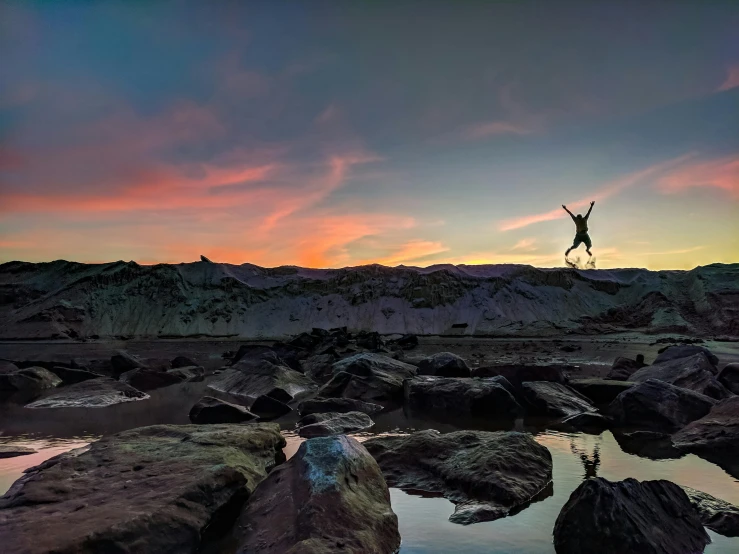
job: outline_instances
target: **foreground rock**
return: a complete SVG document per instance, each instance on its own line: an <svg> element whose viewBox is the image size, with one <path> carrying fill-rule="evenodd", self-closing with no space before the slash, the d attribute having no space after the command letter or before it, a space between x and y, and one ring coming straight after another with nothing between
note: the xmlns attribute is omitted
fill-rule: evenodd
<svg viewBox="0 0 739 554"><path fill-rule="evenodd" d="M739 536L739 507L701 491L683 486L683 488L704 526L722 535L729 537L735 537Z"/></svg>
<svg viewBox="0 0 739 554"><path fill-rule="evenodd" d="M352 398L367 401L392 402L401 400L403 395L403 380L415 375L417 371L416 367L383 355L374 353L360 353L335 363L333 367L334 377L319 390L319 396L326 397L339 397Z"/></svg>
<svg viewBox="0 0 739 554"><path fill-rule="evenodd" d="M684 491L676 484L663 480L640 482L632 478L613 483L601 477L584 481L572 494L557 518L554 529L554 545L557 552L563 554L623 554L629 552L644 554L688 554L702 552L710 539Z"/></svg>
<svg viewBox="0 0 739 554"><path fill-rule="evenodd" d="M100 408L120 403L148 399L148 395L124 383L108 378L97 378L65 387L27 405L28 408Z"/></svg>
<svg viewBox="0 0 739 554"><path fill-rule="evenodd" d="M719 381L729 390L734 394L739 395L739 363L729 363L721 371L718 376Z"/></svg>
<svg viewBox="0 0 739 554"><path fill-rule="evenodd" d="M570 387L596 404L610 404L619 394L632 387L636 383L628 381L622 381L609 379L588 378L584 379L574 379L567 382Z"/></svg>
<svg viewBox="0 0 739 554"><path fill-rule="evenodd" d="M407 405L412 409L436 414L443 413L455 415L484 416L495 416L505 418L514 418L523 414L523 409L516 399L511 385L502 376L485 379L433 377L427 376L417 376L404 382L404 395Z"/></svg>
<svg viewBox="0 0 739 554"><path fill-rule="evenodd" d="M715 400L695 392L656 380L652 379L638 384L617 396L609 406L608 411L616 424L621 426L649 430L667 432L674 432L707 414L715 404Z"/></svg>
<svg viewBox="0 0 739 554"><path fill-rule="evenodd" d="M654 362L654 364L658 364L669 361L691 357L697 354L703 354L714 368L716 367L719 361L717 357L711 352L707 348L695 345L676 345L667 347L661 352L660 352Z"/></svg>
<svg viewBox="0 0 739 554"><path fill-rule="evenodd" d="M555 382L564 384L568 381L566 371L567 366L554 365L501 364L503 365L484 366L472 370L472 377L489 377L502 376L507 380L518 390L520 390L523 382L534 381L544 381Z"/></svg>
<svg viewBox="0 0 739 554"><path fill-rule="evenodd" d="M380 437L368 440L363 444L378 462L389 485L404 489L418 490L441 494L456 504L455 513L449 518L452 522L465 524L498 519L519 511L535 500L551 494L552 460L547 448L539 444L528 434L508 432L461 431L443 434L433 430L426 430L404 436Z"/></svg>
<svg viewBox="0 0 739 554"><path fill-rule="evenodd" d="M31 448L22 446L4 445L0 445L0 459L7 458L22 456L37 453L37 451Z"/></svg>
<svg viewBox="0 0 739 554"><path fill-rule="evenodd" d="M421 361L418 366L418 375L423 375L445 377L470 377L470 369L464 360L455 354L448 352L443 352L434 355Z"/></svg>
<svg viewBox="0 0 739 554"><path fill-rule="evenodd" d="M735 396L719 403L714 407L703 417L694 421L675 434L672 439L674 446L683 451L694 452L725 467L732 475L739 476L739 436L739 397Z"/></svg>
<svg viewBox="0 0 739 554"><path fill-rule="evenodd" d="M308 394L315 389L314 383L306 376L285 366L274 364L265 360L261 360L255 364L240 362L231 369L225 371L216 379L207 386L218 391L255 400L260 396L268 394L277 388L281 389L291 397L296 398Z"/></svg>
<svg viewBox="0 0 739 554"><path fill-rule="evenodd" d="M192 408L189 413L189 418L192 423L198 424L239 423L257 419L257 415L250 412L243 406L231 403L209 396L205 396L198 401Z"/></svg>
<svg viewBox="0 0 739 554"><path fill-rule="evenodd" d="M535 413L543 416L558 417L567 417L583 413L594 413L598 411L588 399L567 386L560 383L543 381L522 383L523 394Z"/></svg>
<svg viewBox="0 0 739 554"><path fill-rule="evenodd" d="M644 362L644 356L640 354L634 359L623 357L618 357L612 365L611 369L604 379L608 380L628 381L631 375L640 369L646 366Z"/></svg>
<svg viewBox="0 0 739 554"><path fill-rule="evenodd" d="M296 455L273 471L258 487L247 503L239 519L238 552L242 554L257 552L264 554L303 553L393 554L400 545L397 517L392 511L388 489L378 465L363 446L353 438L342 436L310 439L301 444Z"/></svg>
<svg viewBox="0 0 739 554"><path fill-rule="evenodd" d="M643 382L649 379L655 379L697 392L718 400L726 398L731 394L716 377L716 370L704 353L700 352L689 357L684 357L667 360L641 369L631 375L630 380L636 382Z"/></svg>
<svg viewBox="0 0 739 554"><path fill-rule="evenodd" d="M306 438L344 434L360 431L371 427L375 424L367 414L359 412L350 412L346 413L324 413L307 415L299 421L299 435Z"/></svg>
<svg viewBox="0 0 739 554"><path fill-rule="evenodd" d="M0 519L3 529L3 550L9 552L37 553L62 552L194 552L211 524L218 520L227 520L277 462L283 459L281 448L286 444L275 424L179 426L154 426L135 429L107 437L90 445L89 449L78 449L55 457L27 471L0 500ZM43 532L39 532L39 521L43 521Z"/></svg>
<svg viewBox="0 0 739 554"><path fill-rule="evenodd" d="M298 409L299 413L303 416L315 413L333 412L337 413L360 412L371 415L379 412L383 410L383 406L378 404L370 403L348 398L316 398L299 403Z"/></svg>
<svg viewBox="0 0 739 554"><path fill-rule="evenodd" d="M0 374L0 390L9 391L36 392L53 388L63 383L62 380L55 374L46 369L39 367L30 367L23 369L18 369L14 371Z"/></svg>

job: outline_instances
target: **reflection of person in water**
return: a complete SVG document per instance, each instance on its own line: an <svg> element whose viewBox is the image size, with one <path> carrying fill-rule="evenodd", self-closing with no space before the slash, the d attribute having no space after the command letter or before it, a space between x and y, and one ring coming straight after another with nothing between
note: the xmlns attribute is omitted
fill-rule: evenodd
<svg viewBox="0 0 739 554"><path fill-rule="evenodd" d="M588 233L588 218L592 211L595 202L591 201L589 210L584 217L580 214L576 216L562 204L562 206L572 218L576 226L576 234L572 246L566 250L565 257L569 254L571 250L578 248L581 243L585 243L587 255L592 256L590 249L593 245Z"/></svg>
<svg viewBox="0 0 739 554"><path fill-rule="evenodd" d="M599 445L596 444L593 449L592 460L586 453L579 450L576 446L574 440L570 442L571 451L578 456L583 464L585 470L584 479L594 478L598 476L597 473L600 466L600 462Z"/></svg>

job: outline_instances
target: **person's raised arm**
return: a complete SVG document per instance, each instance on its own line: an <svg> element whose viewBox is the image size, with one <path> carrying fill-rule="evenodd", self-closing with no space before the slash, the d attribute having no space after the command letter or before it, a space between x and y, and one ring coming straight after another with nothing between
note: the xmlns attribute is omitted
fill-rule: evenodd
<svg viewBox="0 0 739 554"><path fill-rule="evenodd" d="M591 213L595 202L593 201L591 201L589 210L588 211L585 217L585 219L589 219L588 218Z"/></svg>
<svg viewBox="0 0 739 554"><path fill-rule="evenodd" d="M570 216L573 220L575 220L575 216L574 215L571 211L566 208L566 205L562 205L562 207Z"/></svg>

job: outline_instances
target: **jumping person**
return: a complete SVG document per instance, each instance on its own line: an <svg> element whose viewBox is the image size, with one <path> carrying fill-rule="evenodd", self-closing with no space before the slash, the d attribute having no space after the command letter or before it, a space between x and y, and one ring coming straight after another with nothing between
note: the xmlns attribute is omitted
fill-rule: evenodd
<svg viewBox="0 0 739 554"><path fill-rule="evenodd" d="M590 249L592 247L592 243L588 233L588 228L587 223L595 202L591 201L589 210L584 217L580 214L576 216L563 205L562 206L572 218L576 226L576 234L572 245L565 253L566 258L571 250L578 248L581 243L585 244L588 255L592 256Z"/></svg>

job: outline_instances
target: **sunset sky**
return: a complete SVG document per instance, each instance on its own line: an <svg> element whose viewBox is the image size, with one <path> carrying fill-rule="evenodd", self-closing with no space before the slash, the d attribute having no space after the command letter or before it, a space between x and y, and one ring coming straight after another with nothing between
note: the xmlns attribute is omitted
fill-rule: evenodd
<svg viewBox="0 0 739 554"><path fill-rule="evenodd" d="M559 267L575 228L560 206L565 202L576 213L596 201L590 226L598 267L688 268L714 262L739 262L739 2L695 2L421 2L275 1L25 2L0 0L0 260L103 262L124 259L145 263L195 261L201 253L218 262L335 267L363 264L514 263Z"/></svg>

